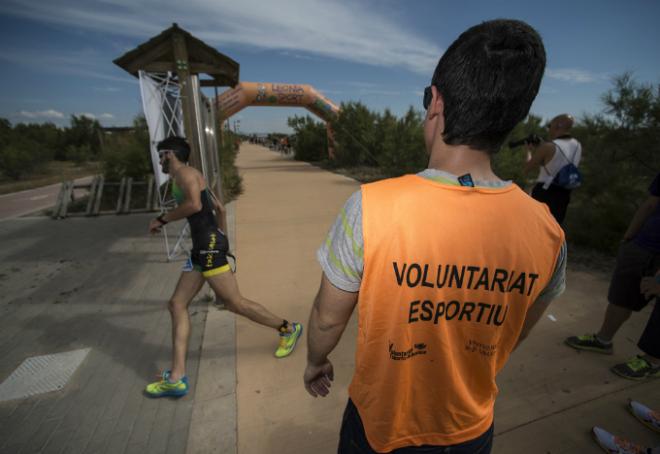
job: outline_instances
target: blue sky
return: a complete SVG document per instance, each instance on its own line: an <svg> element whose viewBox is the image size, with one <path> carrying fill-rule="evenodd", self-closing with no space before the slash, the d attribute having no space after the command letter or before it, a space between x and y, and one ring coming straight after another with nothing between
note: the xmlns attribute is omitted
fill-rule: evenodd
<svg viewBox="0 0 660 454"><path fill-rule="evenodd" d="M0 115L13 123L49 121L67 126L71 114L94 116L105 126L127 126L142 109L137 81L115 65L111 61L175 23L241 64L241 80L260 82L309 83L337 103L359 100L375 111L389 108L399 116L412 106L421 111L421 96L443 51L465 29L484 20L507 17L524 20L537 29L545 41L548 63L541 90L530 111L547 118L566 111L578 116L601 112L600 96L611 87L611 77L631 70L638 81L656 84L660 81L660 2L652 0L602 0L537 2L531 1L496 1L292 0L288 1L250 0L190 0L185 2L168 0L3 0L0 4L0 63L2 67L0 90ZM305 110L290 108L250 107L237 114L242 132L288 131L287 116L307 114Z"/></svg>

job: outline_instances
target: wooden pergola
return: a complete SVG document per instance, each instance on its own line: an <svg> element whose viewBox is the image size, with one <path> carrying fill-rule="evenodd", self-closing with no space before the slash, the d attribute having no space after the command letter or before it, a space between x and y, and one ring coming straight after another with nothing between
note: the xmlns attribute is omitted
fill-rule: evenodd
<svg viewBox="0 0 660 454"><path fill-rule="evenodd" d="M204 43L174 23L171 27L116 59L114 63L137 78L140 70L151 73L175 73L181 94L183 119L186 135L191 147L190 164L201 170L202 139L200 135L201 127L197 109L199 102L199 87L237 86L239 79L239 70L240 66L237 62ZM216 187L218 194L222 194L221 188Z"/></svg>

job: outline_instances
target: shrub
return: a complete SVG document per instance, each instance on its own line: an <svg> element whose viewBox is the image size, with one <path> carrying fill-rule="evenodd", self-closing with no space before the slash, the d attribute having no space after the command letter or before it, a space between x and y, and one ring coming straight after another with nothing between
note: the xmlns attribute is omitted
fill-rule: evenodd
<svg viewBox="0 0 660 454"><path fill-rule="evenodd" d="M294 131L294 138L292 141L292 145L295 159L304 161L315 162L323 160L327 158L327 134L325 125L321 122L315 121L312 117L308 116L301 117L296 116L288 119L288 124Z"/></svg>
<svg viewBox="0 0 660 454"><path fill-rule="evenodd" d="M235 160L238 153L240 143L240 139L236 134L226 131L222 134L222 139L218 144L218 153L223 193L223 199L226 204L242 193L242 179L235 164Z"/></svg>
<svg viewBox="0 0 660 454"><path fill-rule="evenodd" d="M102 165L105 178L109 181L115 181L119 180L123 177L130 177L136 180L146 180L153 172L151 163L149 137L147 128L142 116L134 119L134 128L132 132L110 136L105 142L102 157Z"/></svg>
<svg viewBox="0 0 660 454"><path fill-rule="evenodd" d="M42 167L48 161L45 158L43 149L35 142L27 138L23 138L14 136L11 140L0 147L0 170L5 176L15 180L19 180Z"/></svg>

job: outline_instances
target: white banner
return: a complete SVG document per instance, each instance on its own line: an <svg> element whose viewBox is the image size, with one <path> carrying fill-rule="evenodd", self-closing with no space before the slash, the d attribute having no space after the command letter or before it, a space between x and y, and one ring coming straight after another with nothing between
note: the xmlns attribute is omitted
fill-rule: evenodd
<svg viewBox="0 0 660 454"><path fill-rule="evenodd" d="M176 82L171 80L171 74L156 76L139 70L140 87L144 112L150 135L150 146L152 166L157 184L159 189L170 177L162 172L156 147L157 143L169 136L174 135L183 137L182 115L180 99Z"/></svg>

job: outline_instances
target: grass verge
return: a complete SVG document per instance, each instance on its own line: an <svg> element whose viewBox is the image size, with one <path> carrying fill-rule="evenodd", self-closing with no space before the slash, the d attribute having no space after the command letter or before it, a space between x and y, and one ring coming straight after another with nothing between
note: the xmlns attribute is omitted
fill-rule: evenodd
<svg viewBox="0 0 660 454"><path fill-rule="evenodd" d="M45 164L41 170L32 175L17 181L0 175L0 195L10 193L31 189L58 183L99 173L101 169L99 162L93 162L82 164L78 164L68 161L52 161Z"/></svg>

